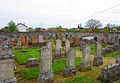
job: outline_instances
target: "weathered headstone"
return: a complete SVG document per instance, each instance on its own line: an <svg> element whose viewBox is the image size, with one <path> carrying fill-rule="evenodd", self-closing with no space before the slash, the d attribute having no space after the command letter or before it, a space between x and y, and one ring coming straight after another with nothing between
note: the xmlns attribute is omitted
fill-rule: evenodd
<svg viewBox="0 0 120 83"><path fill-rule="evenodd" d="M43 37L40 33L39 38L39 46L41 47L43 43Z"/></svg>
<svg viewBox="0 0 120 83"><path fill-rule="evenodd" d="M103 64L103 59L101 55L101 44L98 42L96 42L95 47L95 54L93 62L94 67L95 66L99 66Z"/></svg>
<svg viewBox="0 0 120 83"><path fill-rule="evenodd" d="M80 66L80 71L84 71L89 70L91 69L90 56L90 48L89 44L85 44L87 45L83 46L82 55L82 62Z"/></svg>
<svg viewBox="0 0 120 83"><path fill-rule="evenodd" d="M13 54L9 53L9 49L7 45L2 45L2 47L0 55L0 83L16 83L16 78L14 76L14 65Z"/></svg>
<svg viewBox="0 0 120 83"><path fill-rule="evenodd" d="M56 42L56 47L55 51L54 58L58 58L62 56L61 54L62 50L62 44L60 39L57 39Z"/></svg>
<svg viewBox="0 0 120 83"><path fill-rule="evenodd" d="M17 44L17 48L21 48L22 47L21 44L21 40L19 36Z"/></svg>
<svg viewBox="0 0 120 83"><path fill-rule="evenodd" d="M109 65L103 69L102 70L100 77L97 78L97 79L102 81L104 83L113 83L115 81L120 79L120 64L112 64L110 65Z"/></svg>
<svg viewBox="0 0 120 83"><path fill-rule="evenodd" d="M70 42L67 38L65 44L65 49L66 55L70 47Z"/></svg>
<svg viewBox="0 0 120 83"><path fill-rule="evenodd" d="M67 64L64 72L64 76L68 76L72 74L75 74L76 73L75 62L76 50L74 46L72 48L71 46L67 52Z"/></svg>
<svg viewBox="0 0 120 83"><path fill-rule="evenodd" d="M48 46L44 46L43 48L42 46L41 53L41 57L40 62L41 72L39 76L39 83L52 83L54 78L52 71L52 54Z"/></svg>
<svg viewBox="0 0 120 83"><path fill-rule="evenodd" d="M29 58L27 61L26 67L31 67L38 66L38 59L36 58Z"/></svg>
<svg viewBox="0 0 120 83"><path fill-rule="evenodd" d="M117 34L115 37L115 41L114 45L117 46L119 46L119 36Z"/></svg>

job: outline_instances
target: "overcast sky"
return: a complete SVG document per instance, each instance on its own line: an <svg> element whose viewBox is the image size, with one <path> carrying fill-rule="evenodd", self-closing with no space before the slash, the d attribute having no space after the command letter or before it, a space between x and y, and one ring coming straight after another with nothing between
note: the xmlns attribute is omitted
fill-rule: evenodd
<svg viewBox="0 0 120 83"><path fill-rule="evenodd" d="M42 21L42 26L45 27L52 27L61 26L59 25L66 27L76 27L78 23L82 23L83 25L88 19L92 19L91 18L100 20L103 24L109 23L120 24L120 6L118 6L112 9L100 14L98 14L94 16L87 18L83 19L79 19L90 15L101 11L116 5L119 4L120 4L120 0L0 0L0 27L2 27L6 26L8 22L12 20L16 22L17 23L24 23L28 26L36 27L40 27Z"/></svg>

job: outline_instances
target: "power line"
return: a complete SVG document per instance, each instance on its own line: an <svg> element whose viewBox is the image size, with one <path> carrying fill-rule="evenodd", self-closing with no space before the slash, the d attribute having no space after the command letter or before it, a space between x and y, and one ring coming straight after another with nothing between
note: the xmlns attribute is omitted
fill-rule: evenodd
<svg viewBox="0 0 120 83"><path fill-rule="evenodd" d="M104 10L100 11L96 13L94 13L90 15L84 17L71 21L62 23L62 24L66 24L71 23L78 21L82 19L85 19L96 15L107 11L112 9L118 6L120 6L120 4L118 4L116 5L111 7Z"/></svg>

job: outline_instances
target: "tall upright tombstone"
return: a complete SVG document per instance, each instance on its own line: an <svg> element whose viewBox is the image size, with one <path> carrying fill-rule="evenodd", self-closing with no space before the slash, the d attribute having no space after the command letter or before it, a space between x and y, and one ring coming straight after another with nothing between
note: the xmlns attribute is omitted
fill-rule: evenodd
<svg viewBox="0 0 120 83"><path fill-rule="evenodd" d="M115 41L114 45L117 46L119 46L119 36L117 34L115 37Z"/></svg>
<svg viewBox="0 0 120 83"><path fill-rule="evenodd" d="M90 56L90 51L91 51L90 47L88 43L87 43L83 46L82 53L82 62L80 66L80 71L84 71L89 70L91 69Z"/></svg>
<svg viewBox="0 0 120 83"><path fill-rule="evenodd" d="M41 47L43 43L43 37L40 33L39 38L39 46Z"/></svg>
<svg viewBox="0 0 120 83"><path fill-rule="evenodd" d="M16 79L14 76L14 65L13 54L9 53L9 49L8 46L2 44L2 47L1 52L5 52L4 53L0 53L0 83L16 83L17 80Z"/></svg>
<svg viewBox="0 0 120 83"><path fill-rule="evenodd" d="M21 40L20 37L18 38L17 47L18 49L22 48L21 44Z"/></svg>
<svg viewBox="0 0 120 83"><path fill-rule="evenodd" d="M56 42L56 47L55 51L54 58L58 58L62 56L61 54L62 48L62 43L60 39L57 39Z"/></svg>
<svg viewBox="0 0 120 83"><path fill-rule="evenodd" d="M75 60L76 53L76 49L74 44L72 44L68 50L67 53L67 64L64 71L64 76L68 76L72 74L75 74L76 73Z"/></svg>
<svg viewBox="0 0 120 83"><path fill-rule="evenodd" d="M98 42L96 42L95 47L95 54L93 62L94 67L95 66L99 66L103 64L103 59L101 53L101 44Z"/></svg>
<svg viewBox="0 0 120 83"><path fill-rule="evenodd" d="M70 41L67 39L66 38L65 45L65 54L67 54L70 47Z"/></svg>
<svg viewBox="0 0 120 83"><path fill-rule="evenodd" d="M52 46L48 45L41 48L41 53L40 66L41 68L40 69L41 71L39 75L39 83L52 83L54 79L54 76L52 70L52 55L50 47Z"/></svg>

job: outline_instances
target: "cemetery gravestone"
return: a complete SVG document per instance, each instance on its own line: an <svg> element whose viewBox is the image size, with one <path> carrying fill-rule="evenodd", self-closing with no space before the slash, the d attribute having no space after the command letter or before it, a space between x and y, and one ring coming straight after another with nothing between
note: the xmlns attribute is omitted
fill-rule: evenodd
<svg viewBox="0 0 120 83"><path fill-rule="evenodd" d="M17 44L17 48L21 48L21 41L19 36Z"/></svg>
<svg viewBox="0 0 120 83"><path fill-rule="evenodd" d="M64 72L64 76L68 76L72 74L75 74L76 73L75 62L76 51L75 47L70 47L68 51L67 52L67 64Z"/></svg>
<svg viewBox="0 0 120 83"><path fill-rule="evenodd" d="M99 66L103 64L103 59L101 55L101 44L98 42L96 42L95 47L95 54L93 62L94 67L95 66Z"/></svg>
<svg viewBox="0 0 120 83"><path fill-rule="evenodd" d="M82 62L80 67L80 71L84 71L89 70L91 69L90 58L90 47L87 43L84 47L83 45L82 56Z"/></svg>
<svg viewBox="0 0 120 83"><path fill-rule="evenodd" d="M13 56L10 52L9 54L9 49L7 45L2 45L1 53L0 54L1 54L0 57L0 83L16 83L16 78L14 76L14 63ZM4 53L3 54L3 52L4 52Z"/></svg>
<svg viewBox="0 0 120 83"><path fill-rule="evenodd" d="M67 54L70 47L70 42L67 38L66 40L65 45L65 50L66 54Z"/></svg>
<svg viewBox="0 0 120 83"><path fill-rule="evenodd" d="M103 69L102 70L100 77L96 78L99 80L100 80L105 83L113 83L115 81L120 79L120 64L112 64L108 66Z"/></svg>
<svg viewBox="0 0 120 83"><path fill-rule="evenodd" d="M115 43L114 44L115 46L119 46L119 37L118 34L115 38Z"/></svg>
<svg viewBox="0 0 120 83"><path fill-rule="evenodd" d="M39 83L52 83L54 78L52 71L52 59L51 55L52 57L51 53L52 54L50 50L47 46L43 46L45 47L42 47L41 52L41 57L40 62L41 72L39 78Z"/></svg>
<svg viewBox="0 0 120 83"><path fill-rule="evenodd" d="M56 48L54 56L54 58L58 58L61 57L62 45L61 41L62 40L58 39L56 41Z"/></svg>

